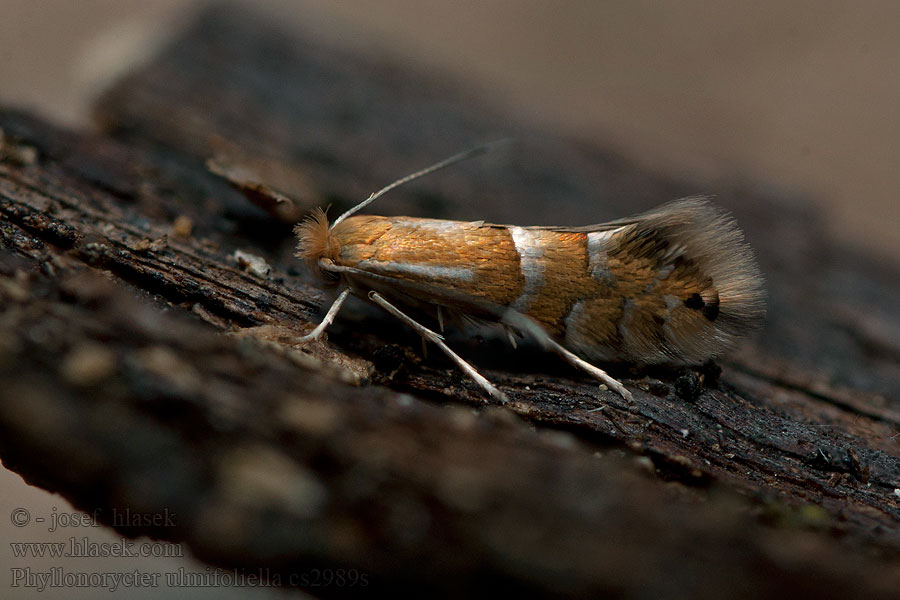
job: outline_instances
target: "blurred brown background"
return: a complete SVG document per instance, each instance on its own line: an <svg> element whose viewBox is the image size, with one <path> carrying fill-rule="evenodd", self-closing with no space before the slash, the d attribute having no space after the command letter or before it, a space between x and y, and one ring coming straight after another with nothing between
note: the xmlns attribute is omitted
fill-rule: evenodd
<svg viewBox="0 0 900 600"><path fill-rule="evenodd" d="M756 2L697 0L682 2L584 2L577 0L456 0L382 0L373 3L356 0L271 0L252 4L287 26L338 44L393 55L396 59L443 71L481 91L497 105L544 123L548 132L591 139L660 170L700 180L711 194L722 177L768 182L807 196L827 210L836 235L893 260L900 249L897 157L900 152L900 5L888 0L855 3L818 1ZM100 88L142 59L185 25L203 0L102 0L71 2L64 0L0 0L0 102L31 107L54 119L81 126L89 124L87 107Z"/></svg>
<svg viewBox="0 0 900 600"><path fill-rule="evenodd" d="M354 1L273 0L248 4L278 17L283 25L335 44L388 55L455 78L484 93L497 106L544 124L548 132L596 141L652 168L701 182L713 194L719 181L737 179L767 182L809 198L827 212L834 232L845 240L894 261L900 248L900 207L895 194L900 185L900 35L900 3L882 0L861 3L763 0L753 3L713 0L674 2L585 2L577 0L406 0ZM78 127L90 127L89 105L99 91L178 33L205 2L200 0L0 0L0 104L34 109L50 119ZM25 506L35 514L72 510L64 501L23 485L17 476L0 470L2 538L29 541L66 540L69 532L54 538L34 528L13 529L6 515L14 507ZM106 563L76 562L79 570L126 570L137 566L115 559ZM34 597L92 597L96 590L54 590ZM179 561L155 562L142 570L171 571L183 564ZM184 590L185 597L224 597L214 590ZM156 597L167 590L131 590L129 597ZM116 540L114 533L90 531L92 541ZM21 565L6 550L0 561L6 567ZM281 596L271 590L258 590L259 597ZM44 570L53 565L45 560L35 567Z"/></svg>

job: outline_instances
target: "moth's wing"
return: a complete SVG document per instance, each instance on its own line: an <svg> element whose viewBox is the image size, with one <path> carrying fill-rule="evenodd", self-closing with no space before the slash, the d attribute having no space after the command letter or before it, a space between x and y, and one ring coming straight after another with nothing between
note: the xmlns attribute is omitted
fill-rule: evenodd
<svg viewBox="0 0 900 600"><path fill-rule="evenodd" d="M509 311L508 307L487 301L459 291L451 287L441 286L424 281L414 281L377 273L353 267L337 265L323 260L320 265L323 270L341 275L354 291L364 293L374 290L401 303L423 309L429 306L441 306L473 318L493 322L501 322L505 313Z"/></svg>
<svg viewBox="0 0 900 600"><path fill-rule="evenodd" d="M573 319L573 333L567 329L566 344L586 356L600 360L614 356L640 362L687 361L703 360L721 353L734 345L739 337L757 328L765 315L763 279L751 250L733 218L704 197L691 197L668 203L647 212L609 222L577 227L537 227L533 229L586 234L590 261L601 266L596 275L609 288L598 306L606 306L609 297L621 297L623 308L616 321L617 338L611 341L594 335L594 323L610 317L600 309L592 310L593 298L583 299L581 316Z"/></svg>
<svg viewBox="0 0 900 600"><path fill-rule="evenodd" d="M710 197L698 195L672 201L645 212L607 222L580 226L534 226L524 227L524 229L576 233L585 233L609 231L644 222L664 221L672 219L676 219L680 216L686 216L718 210L710 201ZM497 225L501 227L510 227L507 225Z"/></svg>
<svg viewBox="0 0 900 600"><path fill-rule="evenodd" d="M521 333L529 335L545 346L548 336L538 323L528 316L510 307L490 302L453 289L424 282L415 282L351 267L324 263L319 265L325 270L341 275L360 296L373 289L398 302L425 312L440 306L451 314L476 324L501 324Z"/></svg>

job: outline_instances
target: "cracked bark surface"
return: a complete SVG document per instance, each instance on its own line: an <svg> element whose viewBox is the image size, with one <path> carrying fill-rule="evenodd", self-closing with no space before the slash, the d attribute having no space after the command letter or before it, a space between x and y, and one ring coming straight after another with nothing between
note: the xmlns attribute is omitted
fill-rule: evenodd
<svg viewBox="0 0 900 600"><path fill-rule="evenodd" d="M294 257L289 224L310 207L332 203L339 211L390 181L480 141L512 134L522 140L515 149L433 176L381 199L372 212L530 224L582 224L624 216L680 196L710 191L648 171L597 147L550 137L491 108L474 93L442 81L282 35L265 21L219 10L209 12L162 56L118 83L96 104L101 133L71 132L11 110L0 114L0 458L29 481L60 493L85 510L177 513L176 527L130 529L187 544L205 561L232 567L266 567L279 578L312 567L358 570L372 586L445 595L488 591L499 585L532 593L680 598L790 595L896 597L900 571L900 317L896 310L900 271L837 245L805 202L746 182L717 189L718 202L733 211L760 259L770 294L766 329L717 367L614 370L635 394L634 406L532 347L512 351L500 338L476 341L463 329L449 343L511 397L506 409L494 405L438 352L422 358L416 336L359 302L347 306L324 342L301 348L292 341L320 319L327 297ZM255 204L205 165L210 158L240 167L296 201L291 210ZM263 257L272 271L257 277L236 259L236 250ZM319 596L343 596L368 590L332 586L312 590Z"/></svg>

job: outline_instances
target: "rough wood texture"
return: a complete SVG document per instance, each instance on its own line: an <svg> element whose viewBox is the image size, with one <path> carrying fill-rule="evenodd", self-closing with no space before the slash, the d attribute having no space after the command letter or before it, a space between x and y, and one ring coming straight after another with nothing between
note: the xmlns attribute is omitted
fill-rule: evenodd
<svg viewBox="0 0 900 600"><path fill-rule="evenodd" d="M377 212L538 224L576 224L623 216L682 195L707 191L641 169L596 148L549 139L484 108L483 103L447 84L287 37L246 15L213 12L161 57L111 90L97 106L106 134L69 133L13 111L0 114L0 443L3 464L88 510L120 508L178 514L176 527L130 530L184 542L211 563L246 568L267 567L279 578L314 567L354 569L373 585L449 595L506 587L540 593L678 598L790 595L894 597L900 580L900 315L896 310L900 270L837 247L804 203L746 183L715 191L745 229L770 283L769 319L765 331L720 367L618 371L636 394L633 406L531 347L513 351L491 337L478 345L464 332L451 341L513 399L508 408L490 407L480 391L440 356L420 357L416 337L359 302L341 315L327 343L300 349L291 341L317 319L324 297L294 258L286 213L270 216L203 166L209 157L255 171L262 181L297 199L299 209L332 202L338 210L395 178L477 142L514 134L524 141L512 151L432 177L383 199ZM272 266L269 275L256 276L236 259L237 250L260 256ZM342 596L361 592L359 585L314 588L319 596Z"/></svg>

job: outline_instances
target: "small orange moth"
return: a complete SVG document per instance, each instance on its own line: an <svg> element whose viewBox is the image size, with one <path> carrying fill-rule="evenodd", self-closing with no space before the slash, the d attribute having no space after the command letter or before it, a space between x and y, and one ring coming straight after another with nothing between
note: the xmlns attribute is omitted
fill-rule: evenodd
<svg viewBox="0 0 900 600"><path fill-rule="evenodd" d="M573 365L587 372L630 401L633 396L621 383L588 361L624 361L642 364L665 363L697 363L719 355L735 345L739 337L757 328L764 315L764 282L751 251L732 217L700 196L679 200L638 215L606 223L575 227L528 227L420 218L353 215L386 192L409 181L490 149L496 142L457 155L389 184L330 223L320 207L296 227L298 253L321 278L341 289L326 316L302 341L317 340L332 322L349 294L367 298L401 320L443 351L490 395L506 402L506 396L445 344L442 336L407 315L399 306L435 314L441 330L447 315L501 324L515 347L514 333L529 335Z"/></svg>

